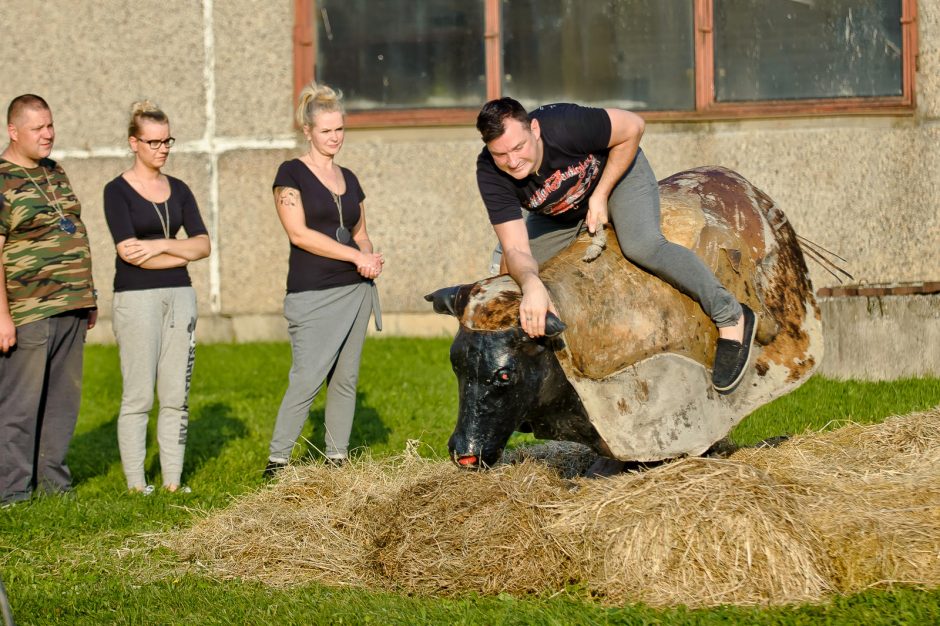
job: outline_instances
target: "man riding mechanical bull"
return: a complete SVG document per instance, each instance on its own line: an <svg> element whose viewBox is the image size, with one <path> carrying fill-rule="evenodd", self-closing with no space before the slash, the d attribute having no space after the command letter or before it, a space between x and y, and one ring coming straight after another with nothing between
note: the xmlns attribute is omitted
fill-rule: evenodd
<svg viewBox="0 0 940 626"><path fill-rule="evenodd" d="M539 276L539 266L569 245L586 228L592 234L612 220L624 257L693 298L718 328L719 336L711 381L718 393L732 393L739 383L746 366L756 325L752 310L738 302L696 255L686 248L666 240L660 228L660 200L657 180L639 144L646 124L640 116L626 110L590 108L572 104L545 105L529 114L518 101L508 97L488 102L479 113L476 124L486 145L477 159L477 179L480 192L502 250L502 266L521 288L520 322L525 333L534 338L545 334L547 312L558 314ZM523 220L522 207L530 213Z"/></svg>
<svg viewBox="0 0 940 626"><path fill-rule="evenodd" d="M513 430L532 430L537 437L578 441L591 446L603 456L623 461L648 461L704 452L753 409L801 384L818 364L822 350L820 317L796 234L774 201L730 169L706 167L678 173L658 183L639 145L645 125L641 117L628 111L557 104L542 106L529 114L516 100L504 98L487 102L476 121L485 145L477 160L477 184L499 242L501 275L436 291L426 297L438 312L457 316L461 325L450 352L460 392L458 423L449 443L452 458L465 468L494 465ZM615 227L609 247L600 254L608 221Z"/></svg>

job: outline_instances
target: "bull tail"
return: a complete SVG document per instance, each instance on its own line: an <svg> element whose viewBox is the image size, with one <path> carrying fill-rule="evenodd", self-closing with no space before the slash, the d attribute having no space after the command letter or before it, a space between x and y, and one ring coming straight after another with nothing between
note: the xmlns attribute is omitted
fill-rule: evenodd
<svg viewBox="0 0 940 626"><path fill-rule="evenodd" d="M829 250L797 234L797 237L800 247L806 256L814 261L839 281L840 284L844 282L842 276L852 279L855 278L839 264L835 259L844 263L848 263L848 261L836 253Z"/></svg>
<svg viewBox="0 0 940 626"><path fill-rule="evenodd" d="M587 262L591 262L598 258L607 246L607 232L604 224L599 224L591 238L591 243L582 257L582 261Z"/></svg>

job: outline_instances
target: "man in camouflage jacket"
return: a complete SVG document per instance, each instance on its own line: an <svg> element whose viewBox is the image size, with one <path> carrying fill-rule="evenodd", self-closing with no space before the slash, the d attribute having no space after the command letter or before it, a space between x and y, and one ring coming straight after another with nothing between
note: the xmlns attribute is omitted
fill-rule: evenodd
<svg viewBox="0 0 940 626"><path fill-rule="evenodd" d="M49 159L55 136L51 112L44 99L28 93L11 101L7 117L10 142L0 157L0 344L0 502L5 505L30 498L35 489L59 494L71 490L71 476L65 458L78 416L81 393L83 347L87 329L93 327L97 317L88 235L80 218L81 207L61 166Z"/></svg>

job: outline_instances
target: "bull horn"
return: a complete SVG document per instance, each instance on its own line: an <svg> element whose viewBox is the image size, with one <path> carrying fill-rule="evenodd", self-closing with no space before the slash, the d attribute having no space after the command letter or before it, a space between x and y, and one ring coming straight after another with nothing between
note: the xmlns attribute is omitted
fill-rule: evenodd
<svg viewBox="0 0 940 626"><path fill-rule="evenodd" d="M567 326L560 318L553 313L549 311L546 316L545 329L545 335L548 337L555 337L565 330Z"/></svg>
<svg viewBox="0 0 940 626"><path fill-rule="evenodd" d="M433 303L433 308L436 313L452 315L458 318L460 318L467 303L469 289L470 285L458 285L439 289L424 296L425 300Z"/></svg>
<svg viewBox="0 0 940 626"><path fill-rule="evenodd" d="M551 338L557 337L568 327L560 318L553 313L549 311L546 316L544 337ZM513 328L520 339L525 342L534 341L523 331L521 324Z"/></svg>

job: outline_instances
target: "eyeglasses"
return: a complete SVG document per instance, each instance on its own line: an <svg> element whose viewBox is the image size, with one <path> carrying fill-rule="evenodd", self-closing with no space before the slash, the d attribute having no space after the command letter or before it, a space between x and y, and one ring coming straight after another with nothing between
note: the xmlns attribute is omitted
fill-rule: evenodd
<svg viewBox="0 0 940 626"><path fill-rule="evenodd" d="M134 137L139 141L147 144L153 150L157 150L162 146L160 145L164 145L168 148L171 148L175 142L175 138L171 137L164 140L145 140L139 137Z"/></svg>

